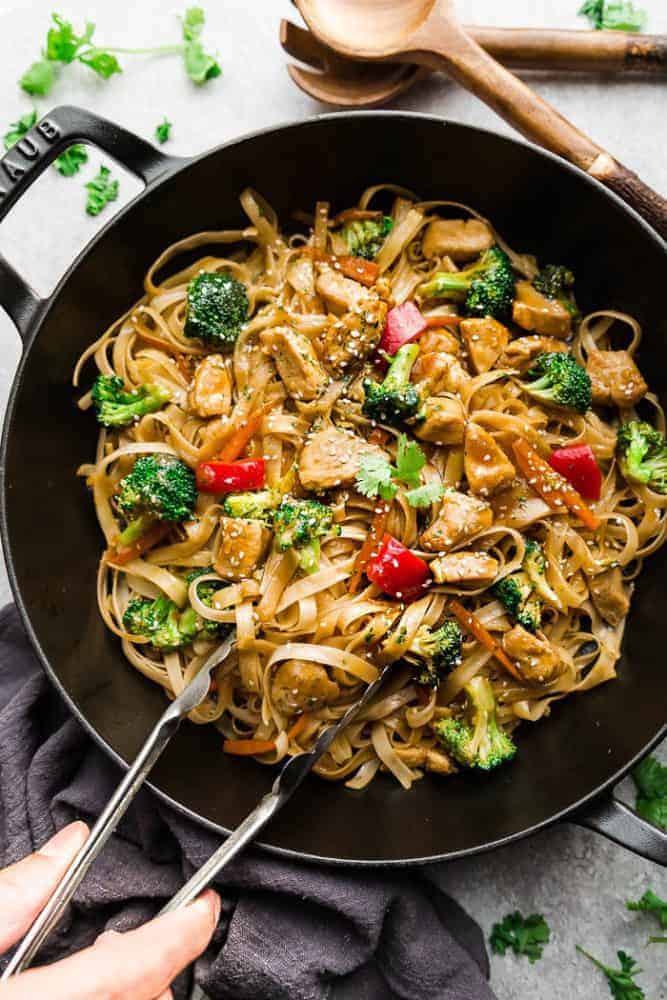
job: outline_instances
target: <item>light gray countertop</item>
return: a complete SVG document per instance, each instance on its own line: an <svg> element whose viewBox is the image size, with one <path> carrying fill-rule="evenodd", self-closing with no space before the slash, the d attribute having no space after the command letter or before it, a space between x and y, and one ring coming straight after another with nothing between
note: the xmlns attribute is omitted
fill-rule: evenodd
<svg viewBox="0 0 667 1000"><path fill-rule="evenodd" d="M650 1000L667 997L666 947L645 945L651 923L625 911L622 900L639 896L650 884L665 898L667 890L666 872L591 832L565 824L491 854L433 868L433 875L460 900L488 931L492 923L513 908L546 914L554 935L542 961L533 966L512 956L492 959L492 982L501 1000L596 1000L610 995L606 985L595 969L575 954L576 941L609 962L619 947L631 951L646 971L639 979ZM59 102L83 105L149 138L164 114L174 123L169 153L190 155L257 127L305 117L325 110L295 89L285 71L285 58L278 44L279 16L298 17L287 0L222 0L207 3L206 42L219 52L224 76L200 89L189 84L176 57L120 56L125 72L104 84L83 68L69 67L49 98L39 101L40 114ZM604 77L559 79L543 72L532 76L534 86L578 125L661 192L667 193L665 82ZM83 214L84 193L79 179L67 180L48 170L0 228L0 248L43 295L48 293L72 258L109 215L92 220ZM178 39L177 15L187 4L166 8L159 0L117 0L113 4L92 0L70 0L57 8L77 22L96 21L98 43L118 46L166 44ZM30 108L30 101L15 85L20 74L38 56L54 0L7 0L0 8L0 91L3 95L0 125L14 120ZM460 0L457 6L462 19L481 24L584 27L576 15L579 0ZM407 94L393 106L432 113L511 134L511 129L469 94L442 79L432 79ZM11 321L0 311L0 410L4 408L19 354L19 340ZM666 0L643 0L652 32L667 32ZM119 169L122 204L140 190L139 182ZM101 157L93 153L82 179L87 180L97 170ZM0 564L0 601L10 599L6 576Z"/></svg>

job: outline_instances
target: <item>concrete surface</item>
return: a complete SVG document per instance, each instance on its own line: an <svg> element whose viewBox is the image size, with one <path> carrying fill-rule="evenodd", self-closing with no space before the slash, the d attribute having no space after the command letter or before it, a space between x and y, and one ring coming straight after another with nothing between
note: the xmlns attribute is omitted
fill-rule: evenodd
<svg viewBox="0 0 667 1000"><path fill-rule="evenodd" d="M513 907L546 914L555 937L541 962L534 966L513 957L493 958L492 982L501 1000L594 1000L610 995L604 981L594 968L574 953L578 941L605 960L612 960L618 947L632 951L646 971L639 979L650 1000L667 997L666 946L645 946L652 922L625 912L622 900L640 895L649 886L667 897L666 873L588 831L565 825L493 854L452 864L432 873L488 928ZM297 17L288 0L221 0L207 3L206 43L219 51L224 76L198 90L187 81L177 57L152 58L121 56L124 74L104 83L79 66L67 69L49 97L38 102L41 114L57 103L80 103L148 137L165 113L175 125L168 152L188 155L262 125L303 117L325 110L294 89L286 74L277 34L280 15ZM667 194L667 166L665 162L665 82L616 80L608 77L557 79L547 74L533 75L534 86L581 127L662 192ZM73 256L96 229L97 223L84 215L82 185L97 169L101 157L93 153L83 176L67 181L49 170L0 228L0 247L41 293L46 295ZM176 15L187 3L168 8L156 0L117 0L112 4L91 0L71 0L56 7L78 25L87 19L96 21L98 43L121 46L169 43L179 38ZM31 102L15 85L20 74L38 55L54 0L7 0L0 8L0 124L8 123L29 109ZM575 14L580 0L460 0L458 13L469 22L543 26L584 27ZM454 86L441 79L429 81L396 103L402 108L432 112L503 131L511 131L490 110ZM18 335L5 315L0 313L0 407L4 407L19 353ZM667 4L662 0L644 0L651 30L667 32ZM121 170L121 204L139 190L139 183ZM0 601L10 599L4 571L0 569Z"/></svg>

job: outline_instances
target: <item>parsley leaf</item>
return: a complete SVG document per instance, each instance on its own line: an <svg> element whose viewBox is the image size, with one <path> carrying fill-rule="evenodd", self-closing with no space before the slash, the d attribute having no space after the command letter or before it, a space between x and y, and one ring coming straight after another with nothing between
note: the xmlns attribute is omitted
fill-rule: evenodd
<svg viewBox="0 0 667 1000"><path fill-rule="evenodd" d="M597 30L616 30L632 32L642 31L645 25L647 16L645 10L636 6L631 0L586 0L578 12L579 16L583 16L588 18L593 28Z"/></svg>
<svg viewBox="0 0 667 1000"><path fill-rule="evenodd" d="M21 77L19 81L20 87L27 93L33 96L47 96L50 92L56 80L56 72L55 65L51 62L45 59L41 59L30 66Z"/></svg>
<svg viewBox="0 0 667 1000"><path fill-rule="evenodd" d="M667 766L663 765L654 756L648 756L632 771L632 776L638 791L636 806L637 811L643 818L664 830L667 830Z"/></svg>
<svg viewBox="0 0 667 1000"><path fill-rule="evenodd" d="M121 73L122 69L116 57L110 53L97 49L93 49L78 56L78 61L91 69L99 76L106 80L110 78L113 74Z"/></svg>
<svg viewBox="0 0 667 1000"><path fill-rule="evenodd" d="M118 180L109 181L110 169L101 165L98 175L85 185L88 195L86 205L86 211L89 215L94 216L98 215L109 202L116 200L118 193L119 184Z"/></svg>
<svg viewBox="0 0 667 1000"><path fill-rule="evenodd" d="M550 939L550 929L543 916L539 914L534 914L524 918L520 912L516 911L505 916L502 922L494 924L490 937L490 942L494 953L504 955L509 947L517 955L526 955L532 964L542 957L543 947Z"/></svg>
<svg viewBox="0 0 667 1000"><path fill-rule="evenodd" d="M172 124L165 116L162 122L161 122L156 126L155 133L157 140L162 144L169 141Z"/></svg>
<svg viewBox="0 0 667 1000"><path fill-rule="evenodd" d="M379 495L386 500L390 500L396 495L398 488L392 481L395 470L392 465L380 455L373 453L369 453L362 456L360 462L360 468L356 478L356 485L359 492L366 497L372 498Z"/></svg>
<svg viewBox="0 0 667 1000"><path fill-rule="evenodd" d="M432 482L411 490L406 493L406 499L410 506L418 508L427 507L434 503L438 502L444 496L444 489L441 483L436 482Z"/></svg>
<svg viewBox="0 0 667 1000"><path fill-rule="evenodd" d="M15 122L10 124L3 138L5 149L9 149L25 135L36 123L38 115L35 108L31 111L26 113Z"/></svg>
<svg viewBox="0 0 667 1000"><path fill-rule="evenodd" d="M88 22L83 35L79 36L74 31L72 24L56 13L52 13L53 26L47 32L46 56L47 60L68 64L74 61L81 47L90 43L95 27L94 23Z"/></svg>
<svg viewBox="0 0 667 1000"><path fill-rule="evenodd" d="M634 977L642 971L632 957L623 951L618 951L617 954L621 968L617 970L604 965L577 944L577 950L591 961L603 972L607 979L612 997L616 1000L645 1000L645 993L634 981Z"/></svg>
<svg viewBox="0 0 667 1000"><path fill-rule="evenodd" d="M635 901L626 901L627 910L648 913L654 913L662 929L667 929L667 901L662 899L655 893L651 890L647 890L639 900Z"/></svg>
<svg viewBox="0 0 667 1000"><path fill-rule="evenodd" d="M426 458L423 451L417 443L408 439L406 435L400 434L398 440L396 467L396 477L408 485L415 487L420 484L420 471L426 463Z"/></svg>
<svg viewBox="0 0 667 1000"><path fill-rule="evenodd" d="M214 57L204 51L200 38L205 21L205 15L202 7L192 7L187 9L182 20L184 45L184 63L187 74L195 84L202 85L207 81L221 75L222 70Z"/></svg>

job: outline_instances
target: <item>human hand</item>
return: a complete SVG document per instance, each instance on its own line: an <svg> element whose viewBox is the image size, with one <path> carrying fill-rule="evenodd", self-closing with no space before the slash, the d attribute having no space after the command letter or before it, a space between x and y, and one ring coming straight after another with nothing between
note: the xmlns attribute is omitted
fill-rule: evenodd
<svg viewBox="0 0 667 1000"><path fill-rule="evenodd" d="M156 918L138 929L122 934L110 932L101 935L91 947L54 964L24 972L0 985L0 1000L34 1000L39 997L55 1000L168 1000L173 997L170 985L178 973L202 953L208 944L219 919L220 901L216 893L209 890L185 908ZM48 900L66 869L88 835L88 829L83 822L68 825L34 854L0 872L0 955L19 940Z"/></svg>

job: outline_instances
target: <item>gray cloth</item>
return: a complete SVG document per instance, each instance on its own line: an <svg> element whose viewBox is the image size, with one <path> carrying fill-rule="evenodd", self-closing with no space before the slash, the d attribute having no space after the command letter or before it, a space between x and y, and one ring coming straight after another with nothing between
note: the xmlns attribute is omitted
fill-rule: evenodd
<svg viewBox="0 0 667 1000"><path fill-rule="evenodd" d="M231 865L217 883L223 899L223 916L211 946L195 967L196 980L213 1000L379 1000L393 997L409 1000L494 1000L487 983L488 965L482 933L471 918L418 871L398 873L339 870L299 865L252 850ZM120 778L120 770L100 751L71 716L42 673L12 606L0 610L0 862L6 866L31 852L67 822L79 817L90 821L97 816ZM44 949L42 960L50 961L89 944L105 929L127 930L150 918L217 846L218 839L161 803L149 790L143 790L82 885L68 916ZM190 971L175 985L175 996L184 998L192 984Z"/></svg>

